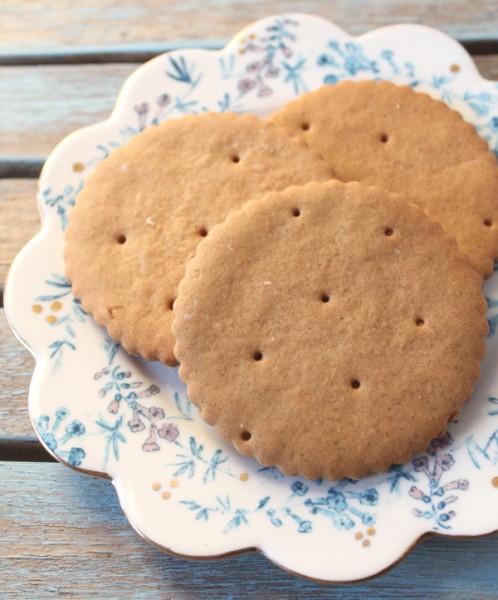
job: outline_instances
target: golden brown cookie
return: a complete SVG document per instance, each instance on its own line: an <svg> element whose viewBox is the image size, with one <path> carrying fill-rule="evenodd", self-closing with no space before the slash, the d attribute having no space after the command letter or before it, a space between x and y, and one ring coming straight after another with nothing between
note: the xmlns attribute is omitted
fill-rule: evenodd
<svg viewBox="0 0 498 600"><path fill-rule="evenodd" d="M364 81L358 82L344 81L303 95L298 99L284 106L269 119L297 135L322 154L332 167L337 178L343 181L359 181L367 185L376 185L396 193L421 206L430 217L440 222L446 232L454 236L461 250L469 256L475 269L487 278L492 272L494 260L498 255L498 170L495 157L473 126L465 122L460 115L445 104L409 87L383 82Z"/></svg>
<svg viewBox="0 0 498 600"><path fill-rule="evenodd" d="M189 262L174 308L175 352L191 401L200 408L200 415L241 453L255 456L262 464L280 467L283 472L311 478L357 478L407 460L414 452L425 449L431 439L445 431L448 420L457 417L479 374L479 362L484 353L487 324L480 278L452 239L420 209L374 188L331 181L292 187L280 193L272 193L231 213L198 247L195 258Z"/></svg>
<svg viewBox="0 0 498 600"><path fill-rule="evenodd" d="M282 190L292 183L305 183L311 180L326 180L332 175L323 160L300 140L271 124L249 115L207 113L168 121L157 127L148 128L100 163L77 198L66 233L65 257L66 273L72 283L74 295L81 299L83 307L130 353L137 353L148 359L159 359L170 365L176 364L171 331L172 307L187 261L194 255L197 244L232 210L241 207L248 198L257 197L271 190Z"/></svg>

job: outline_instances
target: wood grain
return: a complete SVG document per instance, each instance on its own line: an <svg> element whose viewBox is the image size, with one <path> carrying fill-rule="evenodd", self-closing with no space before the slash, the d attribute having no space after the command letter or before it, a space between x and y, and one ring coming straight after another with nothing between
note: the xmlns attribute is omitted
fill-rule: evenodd
<svg viewBox="0 0 498 600"><path fill-rule="evenodd" d="M28 416L27 403L27 396L35 361L31 355L21 344L13 334L5 318L4 311L0 308L0 436L33 436L33 430Z"/></svg>
<svg viewBox="0 0 498 600"><path fill-rule="evenodd" d="M408 598L496 599L498 535L476 540L429 539L423 542L394 570L375 580L350 586L332 587L302 580L280 570L261 555L253 554L211 562L194 562L164 554L140 538L125 520L111 484L106 481L85 476L54 463L0 462L0 597L5 598L41 598L55 596L110 598L238 599L255 598ZM132 3L113 0L47 0L38 4L30 0L5 0L0 3L0 63L33 66L0 67L0 177L34 176L55 144L73 130L108 118L122 84L142 59L173 47L221 46L245 25L270 14L294 11L313 13L329 18L354 35L398 22L422 23L439 28L475 49L480 47L487 53L498 44L498 15L496 0L446 0L436 3L431 0L335 0L332 4L314 0L291 0L283 1L205 0L201 5L193 0L144 0ZM0 452L15 437L33 435L27 411L27 396L34 360L13 335L0 308L0 439ZM35 180L0 179L0 291L4 284L7 268L15 254L39 228ZM483 75L498 80L498 55L475 58Z"/></svg>
<svg viewBox="0 0 498 600"><path fill-rule="evenodd" d="M77 3L60 0L47 0L42 3L34 3L30 0L11 0L0 4L0 23L8 23L8 27L2 27L0 38L0 53L4 55L55 52L70 52L82 47L89 49L98 47L99 51L118 46L138 50L146 46L156 46L159 52L164 41L179 40L183 43L192 40L227 40L248 24L263 17L284 12L305 12L329 18L352 34L358 34L377 27L398 22L421 23L439 28L457 38L466 40L484 37L498 39L498 17L495 0L448 0L436 3L431 0L377 0L371 3L360 0L337 0L333 3L325 3L319 0L273 0L270 5L266 0L247 1L243 0L206 0L200 5L194 0L164 0L160 3L155 0L143 0L139 3L124 3L113 0L82 0Z"/></svg>
<svg viewBox="0 0 498 600"><path fill-rule="evenodd" d="M35 180L0 180L0 290L3 289L9 267L16 255L29 240L36 234L40 227L40 219L36 202L37 184Z"/></svg>
<svg viewBox="0 0 498 600"><path fill-rule="evenodd" d="M0 122L0 160L5 157L28 158L43 160L61 139L76 129L104 120L109 117L119 92L127 77L137 68L136 64L111 65L81 65L13 67L0 67L0 105L2 109L2 118Z"/></svg>
<svg viewBox="0 0 498 600"><path fill-rule="evenodd" d="M30 158L42 162L59 141L74 130L106 119L110 115L119 91L127 78L137 67L136 64L124 64L0 67L0 102L3 117L0 121L0 161L7 159L23 160ZM498 79L498 55L482 57L476 57L475 61L483 76L490 79Z"/></svg>
<svg viewBox="0 0 498 600"><path fill-rule="evenodd" d="M348 598L423 599L441 597L457 600L472 598L487 599L496 598L496 575L498 548L498 535L478 539L460 540L430 538L417 547L401 564L379 578L359 584L333 587L300 579L281 570L256 553L212 561L193 561L168 555L147 543L132 530L123 515L111 484L104 480L83 475L56 464L0 463L0 575L3 597L39 598L54 595L89 598L168 598L196 600L205 593L210 600L238 598L292 599L305 598Z"/></svg>
<svg viewBox="0 0 498 600"><path fill-rule="evenodd" d="M32 436L13 437L9 435L5 436L0 436L0 461L31 462L56 462L54 458L50 455L40 443L34 432Z"/></svg>

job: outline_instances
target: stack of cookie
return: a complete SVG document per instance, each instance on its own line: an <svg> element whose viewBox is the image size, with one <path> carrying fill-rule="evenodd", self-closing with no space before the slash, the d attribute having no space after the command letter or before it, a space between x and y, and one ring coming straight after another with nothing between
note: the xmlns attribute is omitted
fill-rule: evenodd
<svg viewBox="0 0 498 600"><path fill-rule="evenodd" d="M498 250L498 170L494 156L472 126L441 102L402 86L378 82L345 82L303 95L265 121L252 116L208 113L165 122L140 134L100 164L77 199L66 234L65 259L74 294L102 327L129 352L179 366L191 401L198 406L202 417L239 451L285 472L311 478L357 478L405 461L444 432L448 422L457 418L477 379L487 331L482 283L491 273Z"/></svg>

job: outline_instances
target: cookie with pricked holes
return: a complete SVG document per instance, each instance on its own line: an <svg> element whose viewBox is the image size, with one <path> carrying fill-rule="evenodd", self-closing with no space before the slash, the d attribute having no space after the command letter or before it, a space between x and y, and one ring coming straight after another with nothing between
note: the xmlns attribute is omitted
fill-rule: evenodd
<svg viewBox="0 0 498 600"><path fill-rule="evenodd" d="M199 407L201 417L240 452L257 458L263 465L276 466L285 473L310 478L357 478L405 461L445 430L448 421L457 417L477 378L487 335L486 304L481 291L482 280L452 239L418 207L377 189L338 181L295 186L250 202L213 229L187 266L174 307L175 352L191 401Z"/></svg>
<svg viewBox="0 0 498 600"><path fill-rule="evenodd" d="M319 155L309 149L305 143L272 124L248 115L206 113L167 121L156 127L149 127L100 163L77 197L65 236L66 273L72 284L75 296L80 299L85 310L92 314L98 324L106 328L110 336L131 353L137 353L148 359L158 359L175 366L171 328L173 316L172 307L186 263L194 254L198 244L231 210L239 208L250 198L257 197L271 190L281 190L289 185L330 178L331 172Z"/></svg>
<svg viewBox="0 0 498 600"><path fill-rule="evenodd" d="M460 114L443 103L408 87L385 82L363 81L343 81L302 95L296 100L285 105L270 117L271 121L300 137L325 157L338 179L345 181L358 181L368 185L375 185L403 196L406 200L422 207L429 217L441 224L444 230L455 238L461 250L468 255L475 269L485 277L491 276L493 261L498 255L498 169L495 157L485 140L479 136L474 126L464 121Z"/></svg>

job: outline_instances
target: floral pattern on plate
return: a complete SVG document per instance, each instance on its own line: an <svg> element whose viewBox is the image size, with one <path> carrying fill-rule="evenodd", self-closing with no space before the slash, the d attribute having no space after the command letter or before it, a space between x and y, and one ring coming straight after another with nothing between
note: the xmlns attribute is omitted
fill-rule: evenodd
<svg viewBox="0 0 498 600"><path fill-rule="evenodd" d="M57 146L41 175L39 199L44 228L18 256L12 268L5 297L6 310L13 329L38 358L28 406L41 441L59 460L85 471L108 475L113 481L125 511L133 526L152 542L180 555L208 557L257 546L285 569L322 580L351 581L374 575L398 560L427 531L456 535L478 535L498 529L498 440L497 377L493 368L498 353L498 274L485 283L490 332L480 380L458 423L452 424L445 436L404 465L394 465L386 472L359 480L309 481L284 475L237 454L200 420L174 370L127 355L98 328L71 293L62 258L63 234L78 192L98 162L139 132L166 119L207 111L253 113L264 117L301 93L345 79L381 79L406 84L445 101L474 125L498 155L498 84L482 79L465 51L446 35L422 26L398 25L354 38L323 19L307 15L282 15L257 22L240 33L220 52L185 50L161 55L138 69L125 85L111 118L74 134Z"/></svg>

